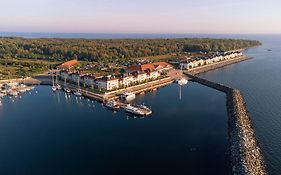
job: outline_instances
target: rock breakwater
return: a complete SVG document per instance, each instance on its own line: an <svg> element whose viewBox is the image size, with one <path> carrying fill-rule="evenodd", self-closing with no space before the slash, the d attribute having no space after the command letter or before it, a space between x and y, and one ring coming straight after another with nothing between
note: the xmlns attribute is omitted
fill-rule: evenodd
<svg viewBox="0 0 281 175"><path fill-rule="evenodd" d="M268 174L266 170L263 156L259 145L257 141L255 133L247 107L244 99L240 91L227 86L204 79L193 75L187 72L183 74L185 74L190 80L220 91L226 93L227 100L226 98L228 117L228 125L229 145L230 157L232 169L232 174L239 175L263 175Z"/></svg>

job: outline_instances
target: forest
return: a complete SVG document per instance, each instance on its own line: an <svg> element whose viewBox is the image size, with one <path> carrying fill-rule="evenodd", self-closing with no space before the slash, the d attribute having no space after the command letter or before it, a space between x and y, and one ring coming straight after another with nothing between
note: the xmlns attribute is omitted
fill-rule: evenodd
<svg viewBox="0 0 281 175"><path fill-rule="evenodd" d="M155 56L171 54L179 54L187 52L197 52L201 51L205 52L214 51L227 51L246 48L261 45L260 41L250 40L226 39L193 38L173 39L99 39L95 40L87 39L29 39L18 37L0 37L0 59L30 59L50 61L63 61L71 59L76 59L86 61L104 62L105 63L119 61L126 61L134 58Z"/></svg>

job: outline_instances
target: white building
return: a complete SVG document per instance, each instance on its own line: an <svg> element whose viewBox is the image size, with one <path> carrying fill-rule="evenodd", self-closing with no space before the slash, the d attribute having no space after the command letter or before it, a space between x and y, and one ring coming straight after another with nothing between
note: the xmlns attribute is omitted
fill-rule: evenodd
<svg viewBox="0 0 281 175"><path fill-rule="evenodd" d="M119 87L119 79L114 77L108 76L106 77L105 77L98 79L95 81L95 85L96 85L98 89L111 90L118 89Z"/></svg>
<svg viewBox="0 0 281 175"><path fill-rule="evenodd" d="M120 84L127 87L128 86L130 86L134 81L134 76L132 75L125 75L127 76L123 76L120 80Z"/></svg>
<svg viewBox="0 0 281 175"><path fill-rule="evenodd" d="M159 77L160 75L161 74L157 71L152 71L147 73L147 78L150 79L155 79Z"/></svg>

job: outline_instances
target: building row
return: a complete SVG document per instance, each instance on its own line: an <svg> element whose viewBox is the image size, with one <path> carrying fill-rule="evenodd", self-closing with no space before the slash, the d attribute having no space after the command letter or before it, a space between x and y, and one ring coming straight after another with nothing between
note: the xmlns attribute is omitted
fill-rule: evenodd
<svg viewBox="0 0 281 175"><path fill-rule="evenodd" d="M128 87L137 84L143 83L150 80L154 80L161 76L162 72L173 68L170 64L163 62L158 62L156 63L147 64L132 66L127 68L124 74L116 76L114 75L110 75L102 77L97 77L91 74L84 74L77 72L71 72L64 70L60 71L60 78L65 81L83 84L89 87L92 87L98 89L105 90L109 90L107 91L118 89L122 87Z"/></svg>
<svg viewBox="0 0 281 175"><path fill-rule="evenodd" d="M217 55L213 57L210 57L198 59L193 59L195 60L190 59L186 61L182 61L180 64L183 69L190 69L205 65L207 65L215 63L226 60L232 59L236 57L244 55L240 52L233 52L231 53L226 53L222 55Z"/></svg>

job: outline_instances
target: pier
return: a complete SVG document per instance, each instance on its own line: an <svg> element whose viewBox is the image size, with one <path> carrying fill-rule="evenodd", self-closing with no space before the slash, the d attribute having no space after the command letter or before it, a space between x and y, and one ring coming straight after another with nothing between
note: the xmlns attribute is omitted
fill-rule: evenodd
<svg viewBox="0 0 281 175"><path fill-rule="evenodd" d="M241 92L239 90L201 78L193 75L188 72L183 73L188 77L190 81L193 81L225 93L226 95L226 101L228 117L228 127L229 143L230 159L231 157L232 174L247 175L264 175L268 174L265 167L264 158L256 137L256 136L251 120L250 115L248 112L246 104Z"/></svg>

